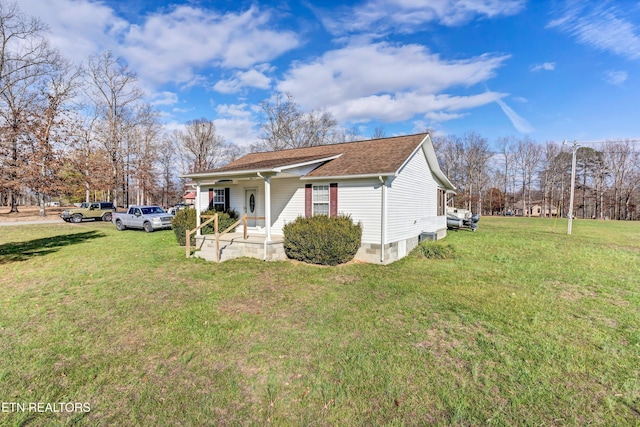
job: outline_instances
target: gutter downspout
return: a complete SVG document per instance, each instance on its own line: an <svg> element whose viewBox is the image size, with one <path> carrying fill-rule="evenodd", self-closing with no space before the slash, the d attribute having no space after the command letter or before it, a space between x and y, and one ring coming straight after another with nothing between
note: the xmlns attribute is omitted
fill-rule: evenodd
<svg viewBox="0 0 640 427"><path fill-rule="evenodd" d="M265 220L266 236L263 247L263 260L266 261L267 253L267 245L271 240L271 221L270 190L270 177L265 177L259 172L256 174L265 181Z"/></svg>
<svg viewBox="0 0 640 427"><path fill-rule="evenodd" d="M201 190L200 181L196 181L196 198L195 202L196 214L196 227L199 227L201 223L201 211L200 213L201 208L200 206ZM196 232L196 236L201 236L201 231L199 228Z"/></svg>
<svg viewBox="0 0 640 427"><path fill-rule="evenodd" d="M381 255L380 260L383 264L385 260L385 249L387 229L387 201L386 180L381 176L377 177L382 185L381 188L382 193L381 208Z"/></svg>

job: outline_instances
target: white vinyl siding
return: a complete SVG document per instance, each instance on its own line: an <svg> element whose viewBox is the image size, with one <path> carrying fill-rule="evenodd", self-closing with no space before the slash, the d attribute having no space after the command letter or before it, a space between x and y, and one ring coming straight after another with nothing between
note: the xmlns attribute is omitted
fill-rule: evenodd
<svg viewBox="0 0 640 427"><path fill-rule="evenodd" d="M434 232L441 228L437 213L438 187L429 167L424 154L422 150L418 150L409 160L399 172L397 177L391 181L388 191L388 205L387 242L389 243L418 236L421 232ZM446 225L446 220L442 223Z"/></svg>
<svg viewBox="0 0 640 427"><path fill-rule="evenodd" d="M210 187L204 186L202 186L201 189L199 196L199 211L201 212L205 210L207 210L209 202L209 197L208 192Z"/></svg>
<svg viewBox="0 0 640 427"><path fill-rule="evenodd" d="M361 222L363 231L362 240L363 243L379 244L381 240L381 201L382 195L380 182L375 179L359 179L353 180L338 181L338 214L345 214L349 215L354 223Z"/></svg>
<svg viewBox="0 0 640 427"><path fill-rule="evenodd" d="M297 178L284 178L280 179L271 179L271 194L272 206L271 210L272 218L272 234L281 235L283 227L287 222L291 222L300 216L304 216L305 212L304 184Z"/></svg>
<svg viewBox="0 0 640 427"><path fill-rule="evenodd" d="M241 216L244 212L244 188L239 185L229 185L230 193L229 208L234 210ZM259 207L259 198L258 196L256 202Z"/></svg>
<svg viewBox="0 0 640 427"><path fill-rule="evenodd" d="M338 181L338 214L349 214L354 223L361 222L363 229L363 243L380 243L381 190L380 183L376 180L364 180ZM305 215L305 183L296 178L271 179L272 186L271 190L272 202L272 234L282 235L282 229L286 223L294 221L297 217ZM329 182L316 184L329 186Z"/></svg>

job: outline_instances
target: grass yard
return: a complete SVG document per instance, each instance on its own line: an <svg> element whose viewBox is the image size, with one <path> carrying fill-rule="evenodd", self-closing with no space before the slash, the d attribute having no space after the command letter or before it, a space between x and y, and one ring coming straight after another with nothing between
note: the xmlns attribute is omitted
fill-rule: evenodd
<svg viewBox="0 0 640 427"><path fill-rule="evenodd" d="M445 241L456 249L456 259L434 260L411 256L389 266L350 264L332 268L244 259L215 264L185 257L172 232L117 232L111 224L95 223L0 227L0 425L272 425L276 426L411 425L640 425L640 223L573 221L573 235L566 236L566 220L484 217L477 232L450 232ZM90 412L43 412L11 410L11 404L78 402L89 404Z"/></svg>

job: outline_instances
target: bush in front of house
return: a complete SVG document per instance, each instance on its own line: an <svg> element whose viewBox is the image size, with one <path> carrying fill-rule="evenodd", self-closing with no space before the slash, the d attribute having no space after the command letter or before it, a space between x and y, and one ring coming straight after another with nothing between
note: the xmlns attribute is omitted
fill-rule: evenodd
<svg viewBox="0 0 640 427"><path fill-rule="evenodd" d="M196 209L182 209L177 212L171 221L172 227L179 245L184 246L186 245L186 231L194 229L196 226ZM195 238L193 235L191 238L191 245L195 245Z"/></svg>
<svg viewBox="0 0 640 427"><path fill-rule="evenodd" d="M238 220L240 218L236 210L230 209L226 211L222 212L210 209L202 212L201 215L213 215L218 212L218 228L219 232L223 232L225 230ZM201 229L203 234L215 234L213 221ZM201 222L204 223L207 219L201 219ZM193 227L195 229L195 222ZM233 232L234 230L229 231Z"/></svg>
<svg viewBox="0 0 640 427"><path fill-rule="evenodd" d="M178 243L182 246L186 246L186 230L194 230L196 227L196 209L184 209L179 211L178 211L172 220L172 228L176 236ZM226 212L218 212L219 227L219 232L223 231L238 220L238 213L234 210L229 210ZM201 234L214 234L214 223L212 222L201 229ZM201 215L213 215L217 212L214 210L202 211ZM195 232L191 237L191 245L195 245ZM207 219L202 218L200 222L204 223Z"/></svg>
<svg viewBox="0 0 640 427"><path fill-rule="evenodd" d="M419 255L429 259L451 259L456 257L456 253L455 249L452 245L439 242L435 241L423 241L416 247L415 252Z"/></svg>
<svg viewBox="0 0 640 427"><path fill-rule="evenodd" d="M286 224L283 228L285 253L290 258L309 263L324 265L336 265L350 261L355 255L361 245L362 227L360 223L354 224L349 215L340 215L336 217L331 217L324 215L318 215L307 218L299 217L294 221Z"/></svg>

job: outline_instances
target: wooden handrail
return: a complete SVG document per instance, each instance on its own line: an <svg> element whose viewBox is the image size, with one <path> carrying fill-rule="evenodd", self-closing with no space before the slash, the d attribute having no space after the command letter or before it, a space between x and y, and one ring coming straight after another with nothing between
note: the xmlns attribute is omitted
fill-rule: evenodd
<svg viewBox="0 0 640 427"><path fill-rule="evenodd" d="M211 215L202 216L202 218L209 218L208 220L201 224L193 230L186 230L186 257L189 258L191 254L190 242L190 238L193 233L196 232L213 221L215 221L214 229L217 231L218 226L217 225L218 213Z"/></svg>
<svg viewBox="0 0 640 427"><path fill-rule="evenodd" d="M247 230L247 215L245 214L238 220L219 234L219 219L217 213L213 215L204 215L200 218L210 218L205 222L203 223L195 229L186 231L186 256L188 259L191 255L190 238L192 234L213 221L214 221L214 232L216 247L216 262L219 262L219 245L220 237L237 227L241 223L243 223L243 233L245 241L248 237ZM260 219L260 217L251 217L253 218Z"/></svg>

